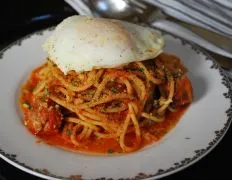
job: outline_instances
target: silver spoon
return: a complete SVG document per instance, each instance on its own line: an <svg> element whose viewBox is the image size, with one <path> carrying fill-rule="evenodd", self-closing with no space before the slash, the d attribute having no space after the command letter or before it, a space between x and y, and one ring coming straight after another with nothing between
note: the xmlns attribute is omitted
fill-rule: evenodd
<svg viewBox="0 0 232 180"><path fill-rule="evenodd" d="M135 15L135 11L123 0L89 0L89 5L92 10L98 15L106 18L121 19L123 19L122 20L131 18Z"/></svg>
<svg viewBox="0 0 232 180"><path fill-rule="evenodd" d="M132 7L131 4L132 0L88 0L89 4L89 6L94 13L98 16L123 20L127 20L131 21L134 17L138 16L138 10L137 12L133 5ZM189 30L199 36L198 39L205 40L209 42L215 46L221 49L227 50L228 53L227 53L229 57L232 57L232 49L230 43L232 43L232 39L230 40L226 37L220 35L211 31L204 29L195 25L193 25L183 22L177 20L162 13L161 13L163 17L160 18L159 15L155 15L157 21L162 21L162 19L167 20L172 23L180 26L185 29ZM144 19L143 23L145 24L149 24L147 20L148 20L146 14L140 14L140 17L144 17L141 19ZM204 48L210 51L211 51L211 53L215 54L208 46L204 47L202 48ZM153 11L155 12L159 12L161 11L157 8L153 7ZM196 43L200 46L203 46L197 42L194 43Z"/></svg>

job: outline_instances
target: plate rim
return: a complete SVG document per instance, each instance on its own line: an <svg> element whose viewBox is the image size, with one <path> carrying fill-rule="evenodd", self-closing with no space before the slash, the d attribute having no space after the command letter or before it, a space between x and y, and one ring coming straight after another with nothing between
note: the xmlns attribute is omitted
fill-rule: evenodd
<svg viewBox="0 0 232 180"><path fill-rule="evenodd" d="M231 125L232 119L232 95L229 94L232 92L232 84L230 81L228 76L221 66L220 66L212 56L201 47L192 42L168 32L161 30L164 36L168 35L175 39L178 39L183 46L189 45L192 50L198 54L204 55L204 60L211 60L212 64L209 69L215 69L219 71L219 75L222 79L221 78L221 82L226 88L227 92L223 93L224 99L230 99L229 106L225 112L226 118L227 118L226 122L221 129L214 131L214 136L212 140L208 143L207 147L194 151L195 155L189 158L186 158L178 162L174 163L171 167L164 170L162 169L157 170L154 174L148 174L140 173L134 177L129 177L129 179L134 180L144 180L157 179L171 175L191 166L203 158L208 154L219 144L226 134ZM64 177L56 175L50 172L46 169L35 169L17 160L17 154L7 154L0 146L0 158L1 158L8 163L21 170L32 175L42 178L55 180L76 178L77 179L81 179L81 175L72 175L69 177ZM5 52L15 45L20 46L23 41L29 38L34 35L42 35L46 31L51 31L55 29L55 26L49 27L34 31L15 40L0 50L0 62L3 58ZM110 178L98 177L96 179L114 179ZM119 178L123 180L128 178Z"/></svg>

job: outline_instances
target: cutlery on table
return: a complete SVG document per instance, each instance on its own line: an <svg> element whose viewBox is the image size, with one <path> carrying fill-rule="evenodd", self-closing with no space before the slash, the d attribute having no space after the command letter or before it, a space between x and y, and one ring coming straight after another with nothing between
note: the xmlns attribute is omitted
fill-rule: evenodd
<svg viewBox="0 0 232 180"><path fill-rule="evenodd" d="M108 18L112 18L136 22L140 23L144 25L154 27L172 34L194 43L200 46L207 51L215 58L222 67L227 68L232 68L232 39L202 27L181 21L164 13L158 8L144 1L132 0L73 0L65 0L69 5L75 9L78 13L82 15L99 16Z"/></svg>

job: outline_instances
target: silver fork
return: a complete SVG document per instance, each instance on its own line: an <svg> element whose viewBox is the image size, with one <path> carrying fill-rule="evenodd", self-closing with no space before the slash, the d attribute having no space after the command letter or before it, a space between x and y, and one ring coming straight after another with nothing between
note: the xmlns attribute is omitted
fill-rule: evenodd
<svg viewBox="0 0 232 180"><path fill-rule="evenodd" d="M232 39L229 39L229 38L209 30L200 27L196 25L190 24L179 20L167 15L158 8L154 7L154 5L151 5L143 1L133 0L125 0L128 5L133 9L140 22L142 22L146 25L148 25L152 22L157 21L168 20L166 21L172 22L185 28L196 34L205 40L216 46L229 52L232 52L232 46L231 48L232 40ZM216 58L222 66L228 68L232 68L232 63L230 63L231 59L224 56L221 56L211 51L210 50L210 54Z"/></svg>
<svg viewBox="0 0 232 180"><path fill-rule="evenodd" d="M226 51L232 52L231 46L232 42L232 40L229 40L228 38L213 32L200 27L199 26L186 23L174 18L169 16L162 12L159 8L155 8L147 3L136 0L125 0L129 6L133 9L137 16L139 21L141 22L145 22L145 24L150 24L152 21L157 20L166 20L177 23L178 24L190 30L205 39L211 43L212 43L223 49L228 50ZM203 47L205 51L209 53L217 62L225 71L224 71L231 82L232 79L232 70L231 72L232 66L232 59L218 54L208 50ZM223 42L224 43L219 43L219 42Z"/></svg>
<svg viewBox="0 0 232 180"><path fill-rule="evenodd" d="M137 12L139 14L145 14L147 13L150 6L147 4L143 2L135 0L125 0L127 4L131 6L133 10Z"/></svg>
<svg viewBox="0 0 232 180"><path fill-rule="evenodd" d="M112 18L124 20L127 18L126 20L130 22L134 22L134 15L140 20L139 24L142 24L146 26L151 26L152 21L152 28L157 28L161 30L166 31L171 34L173 34L189 41L191 41L212 53L210 53L213 57L215 54L215 58L219 63L223 67L228 68L232 68L232 58L228 58L225 56L231 57L232 51L229 47L231 47L232 40L230 40L218 34L194 25L191 25L187 23L180 21L165 14L158 8L154 7L154 5L148 4L143 1L133 0L88 0L88 5L92 12L94 12L98 16L108 18ZM174 28L171 29L176 31L174 32L170 31L170 26ZM212 51L216 49L218 51L215 53ZM186 32L184 37L183 32ZM75 0L78 1L83 1L81 0Z"/></svg>
<svg viewBox="0 0 232 180"><path fill-rule="evenodd" d="M152 11L154 9L154 5L153 7L149 4L144 1L132 0L125 0L126 3L134 9L134 11L135 11L139 14L147 14L147 13Z"/></svg>

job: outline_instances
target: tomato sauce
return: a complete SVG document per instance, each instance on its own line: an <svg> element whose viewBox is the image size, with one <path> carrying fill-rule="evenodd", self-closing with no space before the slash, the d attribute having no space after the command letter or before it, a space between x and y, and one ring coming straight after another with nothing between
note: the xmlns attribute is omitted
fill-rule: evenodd
<svg viewBox="0 0 232 180"><path fill-rule="evenodd" d="M94 137L90 137L89 139L81 141L79 146L74 145L71 141L70 138L71 135L67 132L60 130L51 134L47 133L37 133L29 122L31 117L29 113L32 109L23 107L23 104L26 102L34 104L34 98L32 92L38 82L37 74L40 68L33 72L29 80L22 90L22 95L20 101L20 105L25 116L23 120L26 127L30 132L42 141L50 145L55 146L72 151L77 152L95 154L108 154L108 153L112 154L124 153L120 147L118 139L106 139ZM177 124L181 117L187 109L190 103L188 103L177 107L176 112L172 112L168 111L166 112L166 116L164 121L159 123L153 123L148 126L141 126L141 143L138 149L140 149L146 146L158 141L162 138ZM128 145L132 145L136 138L134 133L128 133L125 138L125 143ZM59 121L59 116L53 111L49 113L52 115L53 122L55 121ZM184 81L187 85L185 83L185 86L191 87L190 81L186 82L186 78ZM43 110L43 116L46 116L46 112L47 111ZM191 89L185 91L193 91ZM182 96L181 92L178 96ZM40 113L40 111L37 112Z"/></svg>
<svg viewBox="0 0 232 180"><path fill-rule="evenodd" d="M82 141L79 146L76 146L71 142L69 134L65 132L61 132L56 134L50 135L46 135L40 134L35 136L40 139L44 142L50 145L55 146L75 152L78 152L92 154L114 154L123 153L119 145L119 142L115 139L99 139L95 137L92 137L89 139ZM149 127L141 127L142 136L142 140L139 149L158 141L162 138L177 124L181 117L184 113L187 110L188 106L184 106L180 108L175 112L168 112L164 121L159 123L154 124ZM129 134L131 135L127 135L125 141L127 145L131 145L135 140L135 135L133 134Z"/></svg>

